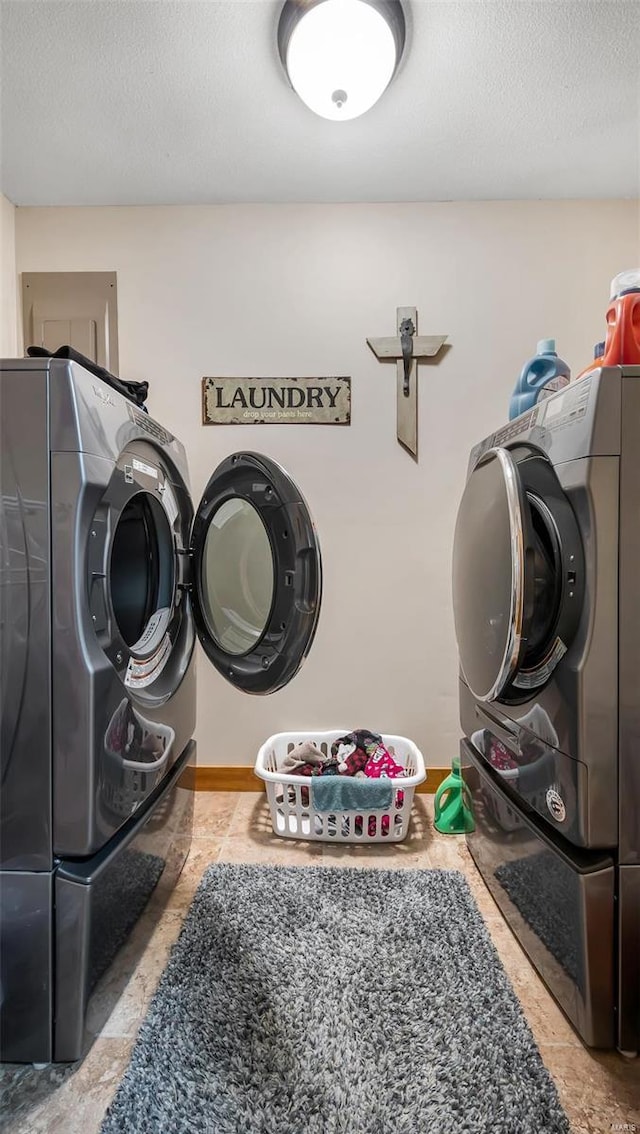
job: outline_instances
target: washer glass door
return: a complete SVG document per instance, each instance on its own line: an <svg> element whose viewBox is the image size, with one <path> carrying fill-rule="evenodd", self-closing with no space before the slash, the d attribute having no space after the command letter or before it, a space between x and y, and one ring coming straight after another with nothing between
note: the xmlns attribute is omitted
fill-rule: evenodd
<svg viewBox="0 0 640 1134"><path fill-rule="evenodd" d="M203 613L207 626L218 645L232 655L245 655L259 642L266 628L273 601L275 578L274 556L267 528L258 510L252 502L243 498L231 498L222 503L212 515L205 538L201 568Z"/></svg>
<svg viewBox="0 0 640 1134"><path fill-rule="evenodd" d="M309 651L316 629L321 597L321 559L317 535L309 510L297 486L280 466L260 454L236 452L214 471L195 515L191 544L192 562L192 602L197 631L206 654L223 676L245 692L267 694L279 689L294 676Z"/></svg>

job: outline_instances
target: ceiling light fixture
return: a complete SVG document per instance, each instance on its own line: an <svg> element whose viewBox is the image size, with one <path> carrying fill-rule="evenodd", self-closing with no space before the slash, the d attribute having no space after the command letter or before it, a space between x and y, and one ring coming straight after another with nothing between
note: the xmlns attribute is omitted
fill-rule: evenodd
<svg viewBox="0 0 640 1134"><path fill-rule="evenodd" d="M405 43L405 18L400 0L286 0L280 18L278 29L278 50L291 85L305 104L318 115L333 120L346 120L356 118L371 108L384 92L398 67Z"/></svg>

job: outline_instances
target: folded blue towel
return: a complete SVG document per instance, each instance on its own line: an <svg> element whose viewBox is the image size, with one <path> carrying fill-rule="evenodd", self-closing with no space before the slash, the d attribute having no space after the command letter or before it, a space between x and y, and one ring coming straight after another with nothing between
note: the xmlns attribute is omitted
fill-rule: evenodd
<svg viewBox="0 0 640 1134"><path fill-rule="evenodd" d="M320 812L335 812L361 809L364 811L390 809L393 797L393 787L390 781L384 778L375 779L371 778L358 779L344 776L323 776L310 778L311 801L314 809Z"/></svg>

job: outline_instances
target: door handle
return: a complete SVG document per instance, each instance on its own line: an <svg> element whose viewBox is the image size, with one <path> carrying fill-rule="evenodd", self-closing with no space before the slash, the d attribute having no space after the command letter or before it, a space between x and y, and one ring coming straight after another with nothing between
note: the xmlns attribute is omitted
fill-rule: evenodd
<svg viewBox="0 0 640 1134"><path fill-rule="evenodd" d="M519 733L516 731L515 727L511 728L485 708L476 705L475 712L478 719L481 723L483 717L491 722L492 729L500 740L508 747L512 748L518 755L522 755L519 737Z"/></svg>
<svg viewBox="0 0 640 1134"><path fill-rule="evenodd" d="M301 585L295 602L298 608L308 613L313 613L318 605L319 597L319 567L315 550L310 547L302 550L300 554L301 572Z"/></svg>

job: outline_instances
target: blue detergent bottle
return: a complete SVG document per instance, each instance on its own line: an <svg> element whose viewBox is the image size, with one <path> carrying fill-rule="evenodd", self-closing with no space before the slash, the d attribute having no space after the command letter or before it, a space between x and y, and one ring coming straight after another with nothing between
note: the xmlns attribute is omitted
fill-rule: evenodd
<svg viewBox="0 0 640 1134"><path fill-rule="evenodd" d="M554 393L570 382L570 367L557 355L554 339L546 339L538 342L537 355L525 363L511 398L509 409L509 420L513 419L531 408L537 401Z"/></svg>

